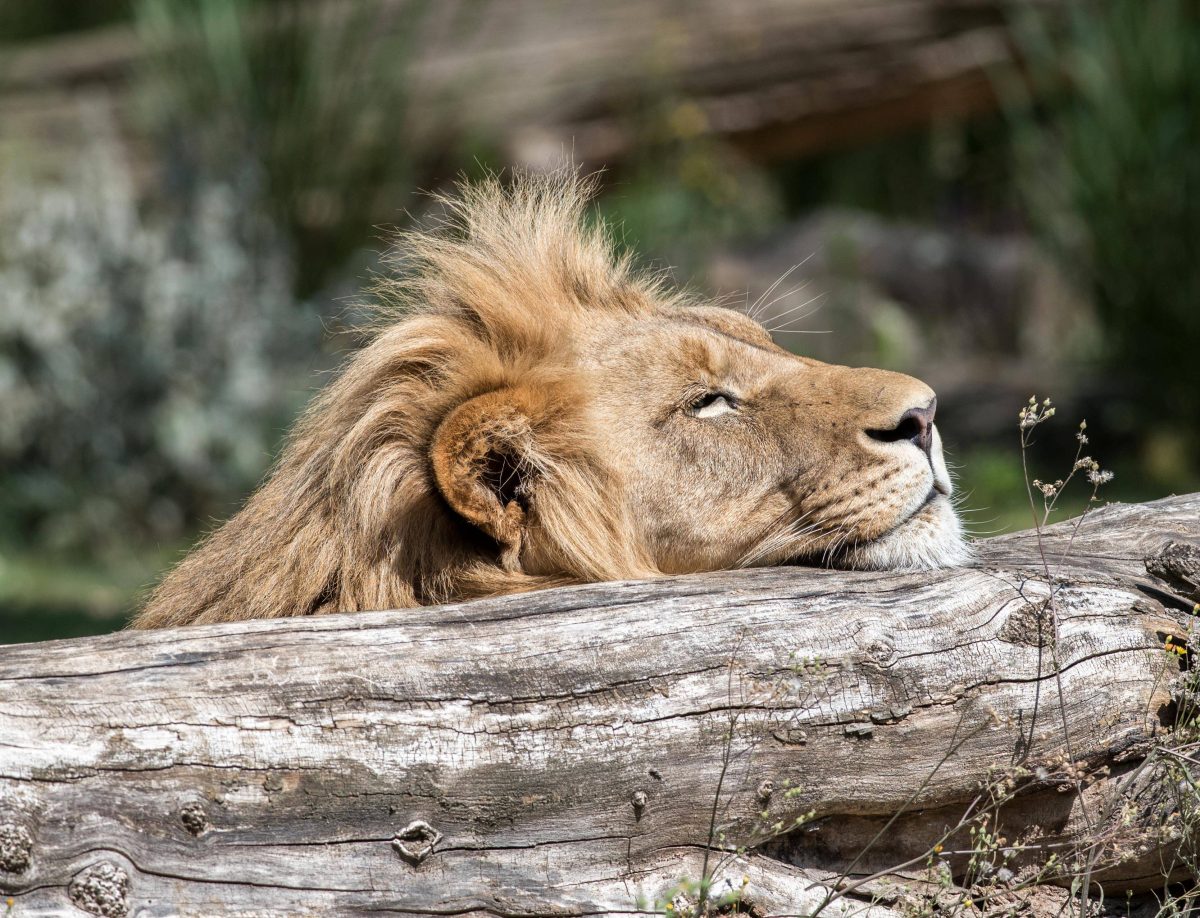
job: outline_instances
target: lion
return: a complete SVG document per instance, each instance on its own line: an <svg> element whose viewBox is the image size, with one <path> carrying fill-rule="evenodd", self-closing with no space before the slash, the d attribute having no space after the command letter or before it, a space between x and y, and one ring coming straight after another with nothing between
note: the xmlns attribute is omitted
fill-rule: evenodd
<svg viewBox="0 0 1200 918"><path fill-rule="evenodd" d="M893 372L830 365L788 352L748 315L700 300L617 255L607 227L585 218L595 182L563 172L460 185L439 228L402 234L395 252L405 268L379 284L381 318L364 345L302 415L264 482L235 516L201 542L157 587L131 625L138 628L411 607L590 582L648 578L753 566L799 564L858 569L925 569L958 564L968 557L934 418L936 395L924 382Z"/></svg>

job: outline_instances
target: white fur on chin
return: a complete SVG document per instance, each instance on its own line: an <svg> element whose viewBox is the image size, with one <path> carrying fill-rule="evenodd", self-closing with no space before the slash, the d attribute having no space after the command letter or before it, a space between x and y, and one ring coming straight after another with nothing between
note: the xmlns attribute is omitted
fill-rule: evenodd
<svg viewBox="0 0 1200 918"><path fill-rule="evenodd" d="M883 537L864 544L854 546L838 559L838 566L857 570L899 570L903 571L928 570L958 566L969 562L973 556L971 546L965 539L960 521L948 497L940 494L911 519Z"/></svg>

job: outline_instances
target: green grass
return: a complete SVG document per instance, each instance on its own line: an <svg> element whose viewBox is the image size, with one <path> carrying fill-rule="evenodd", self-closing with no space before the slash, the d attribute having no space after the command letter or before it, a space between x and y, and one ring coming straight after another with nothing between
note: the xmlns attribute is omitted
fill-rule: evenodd
<svg viewBox="0 0 1200 918"><path fill-rule="evenodd" d="M972 534L983 537L1034 528L1034 521L1025 487L1019 451L1015 446L1011 450L995 447L965 449L951 455L950 462L956 472L956 490L962 502L963 519ZM1133 503L1158 499L1173 493L1188 493L1200 489L1200 481L1178 480L1165 481L1148 473L1137 456L1116 456L1112 462L1106 461L1102 450L1098 450L1097 458L1103 467L1114 470L1115 479L1101 490L1097 506L1112 502ZM1081 479L1070 483L1049 519L1051 524L1075 517L1087 509L1091 486ZM1048 481L1064 478L1070 469L1070 460L1052 461L1034 455L1031 459L1030 476ZM1035 491L1034 500L1040 517L1042 496Z"/></svg>
<svg viewBox="0 0 1200 918"><path fill-rule="evenodd" d="M18 643L105 633L121 628L135 609L142 593L179 554L176 548L127 553L105 561L64 558L20 550L0 549L0 644Z"/></svg>

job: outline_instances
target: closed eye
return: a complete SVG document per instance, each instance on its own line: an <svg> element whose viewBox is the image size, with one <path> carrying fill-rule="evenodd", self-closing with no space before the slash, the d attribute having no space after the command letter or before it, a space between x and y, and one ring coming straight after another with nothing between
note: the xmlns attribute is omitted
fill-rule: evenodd
<svg viewBox="0 0 1200 918"><path fill-rule="evenodd" d="M688 413L697 418L712 418L732 412L737 410L736 400L728 394L716 391L707 393L688 406Z"/></svg>

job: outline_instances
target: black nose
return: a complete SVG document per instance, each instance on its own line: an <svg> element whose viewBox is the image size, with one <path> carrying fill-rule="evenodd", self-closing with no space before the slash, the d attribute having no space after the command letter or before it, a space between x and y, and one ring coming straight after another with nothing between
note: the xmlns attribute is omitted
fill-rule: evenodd
<svg viewBox="0 0 1200 918"><path fill-rule="evenodd" d="M933 421L936 409L936 397L925 407L914 407L907 410L892 429L866 431L872 438L882 442L910 441L919 447L926 455L930 454L933 436Z"/></svg>

